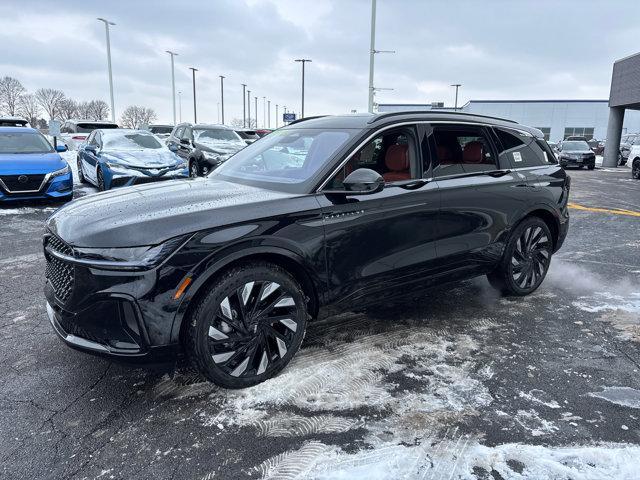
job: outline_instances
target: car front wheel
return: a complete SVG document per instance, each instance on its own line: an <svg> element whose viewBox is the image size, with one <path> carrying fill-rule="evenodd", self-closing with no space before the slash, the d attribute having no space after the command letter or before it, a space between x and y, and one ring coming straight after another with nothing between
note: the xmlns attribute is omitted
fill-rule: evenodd
<svg viewBox="0 0 640 480"><path fill-rule="evenodd" d="M635 159L632 165L632 177L635 179L640 179L640 159Z"/></svg>
<svg viewBox="0 0 640 480"><path fill-rule="evenodd" d="M99 191L104 191L106 190L104 176L102 171L99 167L96 174L97 180L97 184Z"/></svg>
<svg viewBox="0 0 640 480"><path fill-rule="evenodd" d="M77 164L78 178L80 183L86 183L86 180L84 175L82 166L82 162L79 156L77 158Z"/></svg>
<svg viewBox="0 0 640 480"><path fill-rule="evenodd" d="M298 282L287 272L277 265L261 262L239 266L228 271L211 286L207 294L199 300L188 319L188 325L185 336L185 348L192 364L213 383L226 388L243 388L257 384L275 375L284 368L299 349L305 333L308 316L305 296Z"/></svg>
<svg viewBox="0 0 640 480"><path fill-rule="evenodd" d="M193 160L189 163L189 173L190 177L194 178L199 176L199 170L198 166L197 161Z"/></svg>
<svg viewBox="0 0 640 480"><path fill-rule="evenodd" d="M492 286L506 295L513 295L522 296L530 294L538 288L545 277L549 267L553 250L553 243L549 228L544 221L536 217L529 217L522 221L514 230L508 242L502 259L498 267L488 275L488 279Z"/></svg>

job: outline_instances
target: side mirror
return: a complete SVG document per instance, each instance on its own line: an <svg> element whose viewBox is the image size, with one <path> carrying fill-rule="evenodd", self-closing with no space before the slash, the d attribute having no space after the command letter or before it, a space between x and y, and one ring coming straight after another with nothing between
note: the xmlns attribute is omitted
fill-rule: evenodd
<svg viewBox="0 0 640 480"><path fill-rule="evenodd" d="M180 141L181 144L184 145L190 145L190 140L186 138L182 138Z"/></svg>
<svg viewBox="0 0 640 480"><path fill-rule="evenodd" d="M65 144L57 144L56 147L56 151L60 153L66 152L68 149L67 145Z"/></svg>
<svg viewBox="0 0 640 480"><path fill-rule="evenodd" d="M173 153L174 152L178 151L178 145L172 142L168 145L169 151L170 149Z"/></svg>
<svg viewBox="0 0 640 480"><path fill-rule="evenodd" d="M95 155L97 154L97 149L95 145L93 145L85 144L83 147L85 151L89 152Z"/></svg>
<svg viewBox="0 0 640 480"><path fill-rule="evenodd" d="M340 193L354 195L361 195L377 193L383 190L385 182L382 176L377 172L373 170L365 168L359 168L348 175L343 181L344 191L328 191L324 193Z"/></svg>

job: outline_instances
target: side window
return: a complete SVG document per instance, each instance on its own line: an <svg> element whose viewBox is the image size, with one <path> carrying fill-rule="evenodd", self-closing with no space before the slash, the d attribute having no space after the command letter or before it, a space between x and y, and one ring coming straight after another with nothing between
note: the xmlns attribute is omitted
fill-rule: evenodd
<svg viewBox="0 0 640 480"><path fill-rule="evenodd" d="M326 188L333 190L343 189L343 180L352 172L360 168L366 168L376 171L382 175L386 183L409 180L418 178L419 174L418 161L414 129L404 128L397 130L387 131L375 137L357 151L340 169L328 183Z"/></svg>
<svg viewBox="0 0 640 480"><path fill-rule="evenodd" d="M510 164L513 168L517 168L539 166L556 162L553 157L535 141L534 137L519 131L501 128L493 128L502 146L500 153L500 161L507 165Z"/></svg>
<svg viewBox="0 0 640 480"><path fill-rule="evenodd" d="M185 126L179 126L178 128L177 126L175 133L174 131L174 135L177 139L181 139L184 131Z"/></svg>
<svg viewBox="0 0 640 480"><path fill-rule="evenodd" d="M459 174L495 170L497 166L493 149L485 131L482 127L466 126L453 126L434 127L433 137L435 145L434 177L440 177Z"/></svg>
<svg viewBox="0 0 640 480"><path fill-rule="evenodd" d="M193 140L192 130L191 127L185 127L183 134L181 137L183 139Z"/></svg>

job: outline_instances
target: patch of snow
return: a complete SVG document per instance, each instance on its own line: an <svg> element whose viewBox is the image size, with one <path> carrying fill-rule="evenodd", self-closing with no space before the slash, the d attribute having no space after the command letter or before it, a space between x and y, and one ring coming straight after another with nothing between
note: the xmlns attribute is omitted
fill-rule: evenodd
<svg viewBox="0 0 640 480"><path fill-rule="evenodd" d="M626 407L640 409L640 391L630 387L625 387L615 386L613 387L604 387L603 392L592 392L588 394L589 396L602 399L612 403Z"/></svg>
<svg viewBox="0 0 640 480"><path fill-rule="evenodd" d="M544 399L547 395L544 391L536 389L528 391L528 393L522 392L518 392L520 397L530 401L536 403L540 404L552 409L557 409L561 408L557 401L550 399Z"/></svg>

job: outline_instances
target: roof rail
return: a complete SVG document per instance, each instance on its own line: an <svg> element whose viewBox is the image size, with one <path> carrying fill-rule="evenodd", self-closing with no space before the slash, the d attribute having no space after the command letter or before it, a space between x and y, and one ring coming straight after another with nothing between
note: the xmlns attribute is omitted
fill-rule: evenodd
<svg viewBox="0 0 640 480"><path fill-rule="evenodd" d="M516 121L509 119L498 117L457 111L445 110L425 110L421 111L404 111L380 113L367 122L371 124L383 119L394 116L402 115L423 114L432 114L455 115L471 116L499 120L511 123L518 124Z"/></svg>
<svg viewBox="0 0 640 480"><path fill-rule="evenodd" d="M328 115L319 115L317 116L305 117L295 120L291 122L286 126L288 126L299 123L305 121L319 118L323 118L327 116Z"/></svg>

